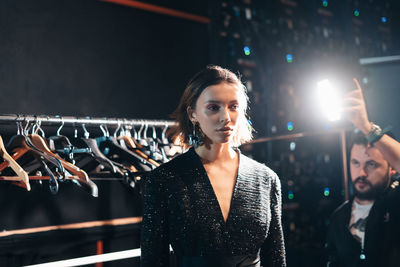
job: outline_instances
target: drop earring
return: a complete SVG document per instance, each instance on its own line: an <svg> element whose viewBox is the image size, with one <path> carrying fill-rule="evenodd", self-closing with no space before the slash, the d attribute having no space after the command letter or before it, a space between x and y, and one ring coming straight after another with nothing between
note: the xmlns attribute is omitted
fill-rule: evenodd
<svg viewBox="0 0 400 267"><path fill-rule="evenodd" d="M191 135L190 133L188 137L189 139L189 145L194 146L192 147L197 148L198 146L204 144L203 139L200 132L201 131L199 126L198 125L198 123L194 122L193 123L193 131ZM197 126L198 128L200 129L196 130Z"/></svg>

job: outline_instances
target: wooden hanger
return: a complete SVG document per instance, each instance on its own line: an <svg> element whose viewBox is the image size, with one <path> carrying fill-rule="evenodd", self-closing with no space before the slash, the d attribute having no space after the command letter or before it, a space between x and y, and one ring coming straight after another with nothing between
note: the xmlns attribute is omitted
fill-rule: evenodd
<svg viewBox="0 0 400 267"><path fill-rule="evenodd" d="M4 159L6 164L2 164L2 165L7 165L13 169L13 170L17 175L16 179L12 179L12 177L11 176L9 180L20 182L27 191L30 191L31 189L29 181L29 177L28 175L23 169L8 153L5 148L2 137L0 135L0 156ZM7 180L7 177L5 177L4 180ZM6 167L8 166L5 166L3 169Z"/></svg>
<svg viewBox="0 0 400 267"><path fill-rule="evenodd" d="M55 154L50 150L45 142L42 137L37 134L32 134L29 136L34 146L41 150L45 153L59 160L64 167L69 172L74 176L78 177L78 181L83 185L89 186L91 190L91 194L96 197L98 196L98 190L97 185L90 180L86 172L71 163L66 161L59 156Z"/></svg>

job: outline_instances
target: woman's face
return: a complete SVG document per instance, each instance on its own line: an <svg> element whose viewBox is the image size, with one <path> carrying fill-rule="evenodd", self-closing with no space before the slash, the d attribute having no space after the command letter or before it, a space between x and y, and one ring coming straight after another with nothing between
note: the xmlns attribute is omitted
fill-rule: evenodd
<svg viewBox="0 0 400 267"><path fill-rule="evenodd" d="M195 109L191 111L191 119L198 122L203 133L214 143L227 143L232 141L237 132L240 119L244 116L244 110L245 100L243 94L239 88L238 85L224 82L219 84L210 86L204 89L197 100Z"/></svg>

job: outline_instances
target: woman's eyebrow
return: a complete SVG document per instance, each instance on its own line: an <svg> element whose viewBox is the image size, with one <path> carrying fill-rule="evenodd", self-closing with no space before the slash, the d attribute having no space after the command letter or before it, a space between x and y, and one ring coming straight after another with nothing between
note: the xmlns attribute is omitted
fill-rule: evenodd
<svg viewBox="0 0 400 267"><path fill-rule="evenodd" d="M223 102L222 101L216 100L208 100L204 102L207 103L215 103L219 104ZM239 101L237 100L232 100L228 103L239 103Z"/></svg>

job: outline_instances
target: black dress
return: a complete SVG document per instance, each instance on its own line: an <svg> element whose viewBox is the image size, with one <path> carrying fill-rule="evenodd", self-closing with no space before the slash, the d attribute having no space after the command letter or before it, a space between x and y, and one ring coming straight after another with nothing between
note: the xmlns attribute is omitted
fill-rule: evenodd
<svg viewBox="0 0 400 267"><path fill-rule="evenodd" d="M192 147L188 152L181 155L151 172L145 179L144 198L144 209L141 240L141 267L169 266L169 244L171 244L177 259L177 266L204 267L225 267L260 266L260 249L263 248L261 255L263 259L263 266L286 266L283 236L281 222L281 202L280 181L276 174L266 166L240 154L238 174L231 202L230 210L225 223L219 204L201 160Z"/></svg>

